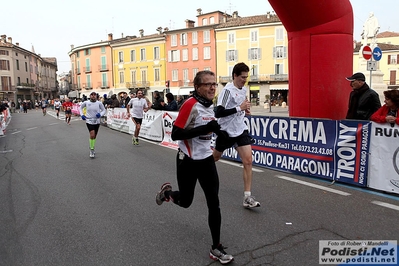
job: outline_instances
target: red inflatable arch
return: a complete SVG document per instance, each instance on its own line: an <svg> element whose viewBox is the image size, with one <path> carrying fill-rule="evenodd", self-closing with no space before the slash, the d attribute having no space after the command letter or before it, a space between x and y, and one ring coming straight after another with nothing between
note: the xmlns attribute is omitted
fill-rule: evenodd
<svg viewBox="0 0 399 266"><path fill-rule="evenodd" d="M337 120L344 119L347 111L349 94L351 90L345 78L353 73L353 11L349 0L269 0L269 2L287 30L288 36L289 82L289 116L303 117L328 118Z"/></svg>

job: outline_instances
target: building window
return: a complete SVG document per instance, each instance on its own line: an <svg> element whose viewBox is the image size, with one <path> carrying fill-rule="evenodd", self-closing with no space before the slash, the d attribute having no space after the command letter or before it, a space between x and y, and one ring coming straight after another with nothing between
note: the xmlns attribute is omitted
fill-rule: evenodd
<svg viewBox="0 0 399 266"><path fill-rule="evenodd" d="M202 19L202 24L203 26L208 24L207 21L207 19L205 18Z"/></svg>
<svg viewBox="0 0 399 266"><path fill-rule="evenodd" d="M209 47L204 47L204 51L203 49L204 53L204 59L210 59L211 58L210 53L210 47L208 46Z"/></svg>
<svg viewBox="0 0 399 266"><path fill-rule="evenodd" d="M119 63L123 63L124 62L123 57L123 51L120 51L118 54L118 61Z"/></svg>
<svg viewBox="0 0 399 266"><path fill-rule="evenodd" d="M183 69L183 78L184 82L187 82L189 79L189 73L188 75L189 70L187 69Z"/></svg>
<svg viewBox="0 0 399 266"><path fill-rule="evenodd" d="M204 31L203 32L203 43L210 43L210 31L208 30Z"/></svg>
<svg viewBox="0 0 399 266"><path fill-rule="evenodd" d="M7 55L8 57L9 53L9 52L5 50L0 50L0 55Z"/></svg>
<svg viewBox="0 0 399 266"><path fill-rule="evenodd" d="M197 31L193 32L192 33L192 44L198 44L198 35Z"/></svg>
<svg viewBox="0 0 399 266"><path fill-rule="evenodd" d="M238 57L238 51L236 50L227 50L226 53L226 61L229 62L233 61L237 61Z"/></svg>
<svg viewBox="0 0 399 266"><path fill-rule="evenodd" d="M118 83L124 83L124 73L125 72L121 71L119 73L119 80L120 82Z"/></svg>
<svg viewBox="0 0 399 266"><path fill-rule="evenodd" d="M147 80L147 71L145 70L141 70L141 78L142 82L146 82Z"/></svg>
<svg viewBox="0 0 399 266"><path fill-rule="evenodd" d="M287 57L287 50L285 46L277 46L273 48L273 58L278 59L282 59Z"/></svg>
<svg viewBox="0 0 399 266"><path fill-rule="evenodd" d="M229 33L228 36L228 44L234 44L235 42L235 34L233 33Z"/></svg>
<svg viewBox="0 0 399 266"><path fill-rule="evenodd" d="M154 69L154 80L158 82L160 81L160 69Z"/></svg>
<svg viewBox="0 0 399 266"><path fill-rule="evenodd" d="M399 61L399 54L397 55L388 55L388 65L396 65Z"/></svg>
<svg viewBox="0 0 399 266"><path fill-rule="evenodd" d="M102 54L106 53L106 47L104 46L101 47L101 52Z"/></svg>
<svg viewBox="0 0 399 266"><path fill-rule="evenodd" d="M90 49L85 49L84 53L85 51L85 55L90 55Z"/></svg>
<svg viewBox="0 0 399 266"><path fill-rule="evenodd" d="M178 50L173 50L168 52L169 56L169 62L176 62L180 61L180 51Z"/></svg>
<svg viewBox="0 0 399 266"><path fill-rule="evenodd" d="M284 71L283 64L275 64L275 74L283 74Z"/></svg>
<svg viewBox="0 0 399 266"><path fill-rule="evenodd" d="M284 28L280 27L278 28L276 28L276 33L275 31L276 36L276 40L279 41L280 41L284 40Z"/></svg>
<svg viewBox="0 0 399 266"><path fill-rule="evenodd" d="M258 40L258 32L256 31L251 31L251 42L257 42Z"/></svg>
<svg viewBox="0 0 399 266"><path fill-rule="evenodd" d="M141 61L145 61L146 59L146 52L145 48L142 48L140 51L140 53Z"/></svg>
<svg viewBox="0 0 399 266"><path fill-rule="evenodd" d="M198 72L198 68L193 68L193 77L195 77L196 76Z"/></svg>
<svg viewBox="0 0 399 266"><path fill-rule="evenodd" d="M177 35L175 34L173 35L171 35L171 46L174 47L172 46L177 46Z"/></svg>
<svg viewBox="0 0 399 266"><path fill-rule="evenodd" d="M130 53L130 60L131 62L135 62L136 60L136 51L135 50L131 50Z"/></svg>
<svg viewBox="0 0 399 266"><path fill-rule="evenodd" d="M102 87L109 87L107 83L107 73L102 73Z"/></svg>
<svg viewBox="0 0 399 266"><path fill-rule="evenodd" d="M188 61L188 49L183 49L182 52L182 61Z"/></svg>
<svg viewBox="0 0 399 266"><path fill-rule="evenodd" d="M192 60L198 60L198 48L193 48L192 51Z"/></svg>
<svg viewBox="0 0 399 266"><path fill-rule="evenodd" d="M181 40L180 38L180 45L187 45L187 33L182 33L180 36Z"/></svg>
<svg viewBox="0 0 399 266"><path fill-rule="evenodd" d="M136 71L134 70L132 71L131 72L131 81L132 83L136 83Z"/></svg>
<svg viewBox="0 0 399 266"><path fill-rule="evenodd" d="M107 70L106 57L107 56L101 56L101 70Z"/></svg>
<svg viewBox="0 0 399 266"><path fill-rule="evenodd" d="M28 71L28 65L26 61L25 63L25 69L27 73Z"/></svg>
<svg viewBox="0 0 399 266"><path fill-rule="evenodd" d="M10 64L9 60L0 60L0 70L10 70Z"/></svg>
<svg viewBox="0 0 399 266"><path fill-rule="evenodd" d="M260 60L261 58L261 49L259 48L251 48L249 49L248 50L248 60Z"/></svg>
<svg viewBox="0 0 399 266"><path fill-rule="evenodd" d="M209 23L212 24L216 23L215 22L215 18L213 16L211 17L210 18Z"/></svg>
<svg viewBox="0 0 399 266"><path fill-rule="evenodd" d="M154 47L154 58L155 60L159 60L160 58L160 48L158 47Z"/></svg>
<svg viewBox="0 0 399 266"><path fill-rule="evenodd" d="M92 88L91 79L91 75L86 75L87 86L88 88Z"/></svg>
<svg viewBox="0 0 399 266"><path fill-rule="evenodd" d="M172 70L172 81L178 81L178 70Z"/></svg>

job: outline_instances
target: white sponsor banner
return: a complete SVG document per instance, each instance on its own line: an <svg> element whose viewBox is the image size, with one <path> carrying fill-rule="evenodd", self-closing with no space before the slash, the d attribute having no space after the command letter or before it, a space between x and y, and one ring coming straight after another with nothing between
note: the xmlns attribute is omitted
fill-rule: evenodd
<svg viewBox="0 0 399 266"><path fill-rule="evenodd" d="M397 125L392 126L388 124L381 124L372 122L369 162L369 171L368 186L375 189L386 191L386 192L399 193L399 144L398 140L399 136L399 126Z"/></svg>
<svg viewBox="0 0 399 266"><path fill-rule="evenodd" d="M139 135L141 137L155 141L162 141L163 137L162 120L163 111L159 111L150 109L146 112L144 112L143 117L143 119ZM133 126L133 130L128 132L133 135L134 129L134 124Z"/></svg>
<svg viewBox="0 0 399 266"><path fill-rule="evenodd" d="M171 136L173 125L177 117L178 113L179 112L175 112L165 111L164 112L162 116L163 124L163 139L161 143L162 146L164 146L176 149L178 148L178 142L172 140Z"/></svg>
<svg viewBox="0 0 399 266"><path fill-rule="evenodd" d="M107 111L107 126L113 129L114 129L118 130L122 132L129 133L131 125L130 124L134 125L127 115L127 111L126 108L108 108Z"/></svg>

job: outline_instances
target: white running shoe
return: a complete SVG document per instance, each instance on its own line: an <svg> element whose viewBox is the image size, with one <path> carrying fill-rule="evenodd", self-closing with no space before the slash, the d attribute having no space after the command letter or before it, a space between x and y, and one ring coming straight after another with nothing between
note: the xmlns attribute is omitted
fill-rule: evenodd
<svg viewBox="0 0 399 266"><path fill-rule="evenodd" d="M249 208L260 207L260 203L258 201L257 202L253 196L244 196L243 205L245 208Z"/></svg>
<svg viewBox="0 0 399 266"><path fill-rule="evenodd" d="M234 260L234 258L232 255L228 255L223 249L227 247L223 247L220 243L217 248L213 249L210 250L210 258L216 261L218 260L221 264L227 264Z"/></svg>
<svg viewBox="0 0 399 266"><path fill-rule="evenodd" d="M90 149L90 158L94 158L95 156L95 150L94 149Z"/></svg>

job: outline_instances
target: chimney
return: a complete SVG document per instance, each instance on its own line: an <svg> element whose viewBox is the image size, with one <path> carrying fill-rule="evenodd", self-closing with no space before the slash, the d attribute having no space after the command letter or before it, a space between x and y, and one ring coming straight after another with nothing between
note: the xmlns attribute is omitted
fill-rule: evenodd
<svg viewBox="0 0 399 266"><path fill-rule="evenodd" d="M124 34L122 32L121 34L121 38L124 38Z"/></svg>
<svg viewBox="0 0 399 266"><path fill-rule="evenodd" d="M112 41L113 39L113 35L114 34L110 33L108 35L108 41Z"/></svg>
<svg viewBox="0 0 399 266"><path fill-rule="evenodd" d="M238 11L234 11L232 15L233 15L233 18L237 18L238 16Z"/></svg>
<svg viewBox="0 0 399 266"><path fill-rule="evenodd" d="M0 38L1 36L1 41L4 43L6 43L6 35L1 35Z"/></svg>
<svg viewBox="0 0 399 266"><path fill-rule="evenodd" d="M162 34L162 27L159 27L155 30L157 30L159 35Z"/></svg>
<svg viewBox="0 0 399 266"><path fill-rule="evenodd" d="M74 45L72 44L70 46L72 51L74 49Z"/></svg>
<svg viewBox="0 0 399 266"><path fill-rule="evenodd" d="M144 30L142 29L140 29L139 32L140 33L140 37L143 37L144 35Z"/></svg>
<svg viewBox="0 0 399 266"><path fill-rule="evenodd" d="M186 24L186 28L193 28L195 23L194 21L187 19L185 20Z"/></svg>
<svg viewBox="0 0 399 266"><path fill-rule="evenodd" d="M202 15L202 10L203 9L199 8L197 10L197 15Z"/></svg>
<svg viewBox="0 0 399 266"><path fill-rule="evenodd" d="M19 46L19 42L16 42L16 46L20 47Z"/></svg>
<svg viewBox="0 0 399 266"><path fill-rule="evenodd" d="M167 28L166 26L164 29L164 32L168 32L169 30L168 26Z"/></svg>
<svg viewBox="0 0 399 266"><path fill-rule="evenodd" d="M223 22L226 23L227 21L227 15L225 12L223 15Z"/></svg>
<svg viewBox="0 0 399 266"><path fill-rule="evenodd" d="M270 19L270 12L267 12L267 17L266 15L267 19Z"/></svg>
<svg viewBox="0 0 399 266"><path fill-rule="evenodd" d="M10 37L6 38L8 39L8 42L12 44L12 38Z"/></svg>

